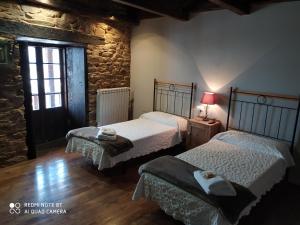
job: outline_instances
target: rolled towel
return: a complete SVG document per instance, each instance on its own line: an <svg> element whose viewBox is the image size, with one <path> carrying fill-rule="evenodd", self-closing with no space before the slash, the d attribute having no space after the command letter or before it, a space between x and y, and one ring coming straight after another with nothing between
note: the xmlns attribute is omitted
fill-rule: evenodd
<svg viewBox="0 0 300 225"><path fill-rule="evenodd" d="M236 196L236 192L234 188L230 182L222 177L214 175L214 173L210 171L206 171L196 170L198 171L194 171L194 176L197 181L205 192L208 194L210 194L218 196Z"/></svg>

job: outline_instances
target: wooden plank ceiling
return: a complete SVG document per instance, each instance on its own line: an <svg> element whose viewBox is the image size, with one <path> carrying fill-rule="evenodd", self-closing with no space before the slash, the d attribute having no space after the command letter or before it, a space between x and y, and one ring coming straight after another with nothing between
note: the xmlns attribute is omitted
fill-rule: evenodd
<svg viewBox="0 0 300 225"><path fill-rule="evenodd" d="M179 20L186 21L192 18L192 15L198 12L224 9L232 11L234 13L241 15L249 14L259 8L264 7L269 4L279 2L294 1L296 0L88 0L90 1L82 0L17 0L21 4L28 4L59 9L63 11L69 11L97 16L123 20L138 24L141 19L152 18L164 16L171 17Z"/></svg>

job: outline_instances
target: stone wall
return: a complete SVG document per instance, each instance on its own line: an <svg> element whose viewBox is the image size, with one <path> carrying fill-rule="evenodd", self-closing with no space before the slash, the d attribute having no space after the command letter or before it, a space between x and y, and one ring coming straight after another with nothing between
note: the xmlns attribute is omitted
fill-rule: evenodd
<svg viewBox="0 0 300 225"><path fill-rule="evenodd" d="M96 111L95 113L96 106L96 92L99 87L105 88L118 87L126 87L130 86L130 28L126 26L119 26L111 27L106 25L100 24L98 29L104 30L105 44L96 46L92 45L88 45L87 52L88 69L89 79L88 87L89 91L89 119L91 125L96 125Z"/></svg>
<svg viewBox="0 0 300 225"><path fill-rule="evenodd" d="M104 45L89 45L87 46L88 80L89 112L89 124L94 126L96 117L96 89L101 88L118 87L130 85L130 45L131 25L127 23L118 21L109 21L104 19L91 17L84 15L73 14L52 10L30 6L22 6L16 3L10 2L0 2L0 19L61 29L71 31L77 31L86 34L104 37ZM24 100L22 86L22 79L20 75L18 47L16 45L16 50L12 58L12 62L7 66L0 66L0 167L26 159L26 146L25 142L26 134L26 129L24 117ZM8 36L0 33L0 37L8 38ZM14 40L14 34L12 33L9 39Z"/></svg>
<svg viewBox="0 0 300 225"><path fill-rule="evenodd" d="M26 123L24 117L24 104L23 85L22 78L20 74L19 60L19 51L16 45L15 50L9 60L9 64L0 64L0 167L17 162L21 161L26 159L26 153L27 151L25 139L26 137ZM15 37L9 36L1 36L0 41L9 42L13 42Z"/></svg>

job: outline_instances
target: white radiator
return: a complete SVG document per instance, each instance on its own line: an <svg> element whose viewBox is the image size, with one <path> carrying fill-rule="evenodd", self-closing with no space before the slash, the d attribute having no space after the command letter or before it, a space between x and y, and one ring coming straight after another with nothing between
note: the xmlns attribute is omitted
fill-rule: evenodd
<svg viewBox="0 0 300 225"><path fill-rule="evenodd" d="M96 114L97 126L101 126L114 123L126 121L128 120L128 115L130 96L130 88L128 87L125 87L121 88L99 89L97 91L97 103Z"/></svg>

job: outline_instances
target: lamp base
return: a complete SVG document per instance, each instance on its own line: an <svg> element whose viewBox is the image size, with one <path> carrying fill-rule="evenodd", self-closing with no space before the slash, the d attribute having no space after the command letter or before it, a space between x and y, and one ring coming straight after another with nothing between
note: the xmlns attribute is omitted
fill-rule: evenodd
<svg viewBox="0 0 300 225"><path fill-rule="evenodd" d="M203 121L209 121L208 116L208 104L206 104L205 114L205 118L204 116Z"/></svg>

